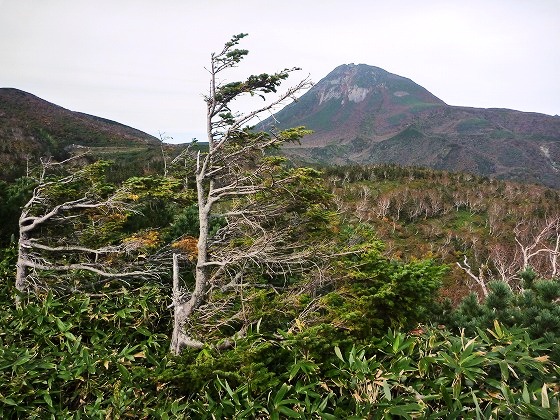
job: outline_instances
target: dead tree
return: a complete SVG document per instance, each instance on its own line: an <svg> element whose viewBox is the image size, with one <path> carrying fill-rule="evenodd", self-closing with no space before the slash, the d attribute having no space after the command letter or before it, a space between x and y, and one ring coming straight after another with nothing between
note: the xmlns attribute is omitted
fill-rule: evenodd
<svg viewBox="0 0 560 420"><path fill-rule="evenodd" d="M520 258L516 249L512 249L512 246L503 244L493 244L489 246L489 258L500 280L510 285L512 288L516 286L520 279L518 275L521 268Z"/></svg>
<svg viewBox="0 0 560 420"><path fill-rule="evenodd" d="M278 88L294 69L286 69L274 74L253 75L243 81L228 83L221 82L222 73L238 64L249 52L235 47L246 34L240 34L232 38L219 53L212 54L209 68L210 82L209 92L205 97L207 116L208 151L196 154L195 175L199 220L199 233L196 239L194 282L189 289L179 286L178 277L174 283L174 315L175 326L171 346L171 351L178 354L183 346L199 348L205 345L205 336L194 336L213 311L221 310L229 304L224 301L220 303L212 298L217 291L235 291L242 304L242 310L228 318L243 319L243 294L257 272L262 277L286 276L308 266L312 254L303 237L309 203L310 195L303 196L299 191L310 188L319 174L311 169L289 169L283 166L283 159L266 154L287 142L296 141L309 132L300 127L281 131L272 128L266 132L255 131L249 124L262 116L267 116L277 107L311 85L307 78L255 110L247 113L235 113L231 108L233 101L242 96L257 96L265 99L264 94L276 93ZM212 233L212 221L220 218L222 227ZM238 334L245 330L241 327Z"/></svg>
<svg viewBox="0 0 560 420"><path fill-rule="evenodd" d="M488 282L488 273L487 266L483 264L478 271L472 269L467 260L467 256L465 254L463 262L456 262L457 266L460 268L479 286L485 299L488 295L488 290L487 286Z"/></svg>
<svg viewBox="0 0 560 420"><path fill-rule="evenodd" d="M522 259L522 271L532 266L542 277L554 277L558 272L558 257L560 249L560 217L557 216L548 218L541 223L532 222L525 220L518 222L514 229L515 240Z"/></svg>
<svg viewBox="0 0 560 420"><path fill-rule="evenodd" d="M463 262L457 262L458 266L472 279L480 286L484 296L487 296L487 283L492 280L501 280L513 288L521 287L519 273L531 267L541 278L552 278L557 276L559 268L558 259L560 248L560 220L558 216L540 220L523 219L517 222L513 230L515 244L503 244L495 243L487 246L486 263L476 263L483 258L478 255L474 242L471 248L474 252L474 262L473 267L480 266L478 270L473 269L465 257Z"/></svg>
<svg viewBox="0 0 560 420"><path fill-rule="evenodd" d="M55 175L55 173L77 161L79 156L62 162L43 161L41 171L31 197L23 207L19 220L19 228L18 251L15 286L17 290L16 303L20 304L22 295L32 289L36 291L53 287L75 289L79 286L66 278L67 273L88 272L106 280L129 277L148 277L156 274L137 262L125 263L126 258L114 259L115 255L130 255L138 245L133 242L100 246L91 246L83 242L84 230L95 230L91 223L101 224L103 218L134 211L132 207L126 202L127 192L121 189L111 191L108 185L100 183L99 175L103 170L105 163L99 162L76 169L65 175ZM57 278L55 283L46 281L49 276Z"/></svg>

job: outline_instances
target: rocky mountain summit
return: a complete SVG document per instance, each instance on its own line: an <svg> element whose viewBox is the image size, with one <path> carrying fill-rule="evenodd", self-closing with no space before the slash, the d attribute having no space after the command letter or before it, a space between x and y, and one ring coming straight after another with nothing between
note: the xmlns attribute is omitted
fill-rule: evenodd
<svg viewBox="0 0 560 420"><path fill-rule="evenodd" d="M266 129L276 124L280 128L303 125L315 131L300 144L284 148L286 153L296 159L326 164L353 164L395 163L401 165L423 166L438 169L469 172L480 175L540 184L560 189L560 117L502 109L487 109L451 106L411 80L388 72L380 68L362 64L340 65L307 92L297 101L287 106L259 126Z"/></svg>

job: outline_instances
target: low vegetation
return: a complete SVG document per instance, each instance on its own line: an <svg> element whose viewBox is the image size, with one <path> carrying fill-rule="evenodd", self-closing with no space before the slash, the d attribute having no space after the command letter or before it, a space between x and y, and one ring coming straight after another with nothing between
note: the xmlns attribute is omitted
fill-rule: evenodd
<svg viewBox="0 0 560 420"><path fill-rule="evenodd" d="M261 418L385 418L389 417L420 418L555 418L558 414L558 378L560 368L547 357L551 343L531 339L524 329L507 327L495 320L491 328L456 334L443 327L424 327L408 331L389 330L379 335L356 339L330 324L307 325L298 321L288 330L265 331L259 323L231 349L221 351L209 348L185 351L179 358L170 355L168 333L171 324L166 294L160 287L147 286L136 290L117 290L98 297L79 295L57 298L50 294L31 299L23 309L14 309L6 286L2 292L0 350L0 414L5 418L81 417L86 418Z"/></svg>

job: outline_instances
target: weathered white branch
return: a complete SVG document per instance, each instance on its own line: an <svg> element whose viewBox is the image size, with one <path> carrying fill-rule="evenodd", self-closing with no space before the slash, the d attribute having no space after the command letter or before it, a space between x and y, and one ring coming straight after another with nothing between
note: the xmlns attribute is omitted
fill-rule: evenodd
<svg viewBox="0 0 560 420"><path fill-rule="evenodd" d="M112 246L108 247L104 247L96 249L91 248L72 245L55 246L55 247L46 245L41 243L34 239L22 242L22 246L30 248L39 249L52 252L69 251L76 251L88 253L98 255L104 254L117 253L122 252L122 247Z"/></svg>
<svg viewBox="0 0 560 420"><path fill-rule="evenodd" d="M86 270L107 278L122 278L139 276L140 277L154 277L157 275L149 271L134 271L118 273L110 272L95 267L91 265L85 264L52 265L37 263L31 260L28 260L26 265L31 268L45 270L64 272L79 270Z"/></svg>
<svg viewBox="0 0 560 420"><path fill-rule="evenodd" d="M483 296L486 297L488 296L488 291L486 286L486 282L484 278L482 272L477 275L475 274L470 266L467 261L467 257L464 255L464 260L462 264L460 262L456 262L457 266L470 276L480 287L483 293Z"/></svg>

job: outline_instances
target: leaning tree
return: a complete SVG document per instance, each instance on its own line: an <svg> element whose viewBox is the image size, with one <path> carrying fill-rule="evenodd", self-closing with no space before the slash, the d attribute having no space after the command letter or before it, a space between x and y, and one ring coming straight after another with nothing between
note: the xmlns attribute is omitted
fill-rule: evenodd
<svg viewBox="0 0 560 420"><path fill-rule="evenodd" d="M157 265L143 257L138 258L149 243L140 235L122 235L121 228L129 215L135 213L136 189L125 183L119 188L104 181L104 170L109 164L103 160L89 164L82 154L58 163L48 159L42 161L40 174L34 181L36 185L28 201L23 206L19 220L19 237L17 247L17 264L15 286L17 291L16 304L20 303L24 292L56 289L70 291L96 290L96 285L101 285L113 279L135 278L139 279L158 276Z"/></svg>
<svg viewBox="0 0 560 420"><path fill-rule="evenodd" d="M205 99L207 110L207 133L208 149L193 156L198 209L198 237L185 236L175 243L175 272L173 285L174 329L171 346L173 353L179 353L182 347L201 348L208 342L213 326L227 324L235 335L243 334L251 320L244 303L251 288L282 287L290 276L297 275L314 263L313 258L319 255L321 236L318 231L329 224L328 195L320 185L319 172L312 169L289 167L284 159L271 153L287 142L298 141L309 132L302 127L280 130L257 131L251 125L288 100L295 100L297 93L311 86L308 77L282 93L276 92L279 86L296 68L288 69L272 74L251 75L246 80L226 83L222 81L222 73L236 66L249 52L235 47L246 34L240 34L233 37L219 53L212 54L209 67L210 87ZM192 261L194 274L191 282L185 288L181 286L177 268L181 256ZM254 111L243 113L234 111L234 102L244 95L265 99ZM265 94L275 94L275 99L266 101ZM232 342L226 338L220 345L227 345Z"/></svg>

